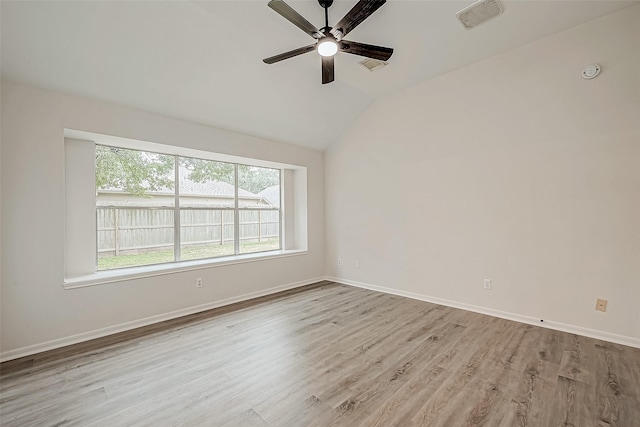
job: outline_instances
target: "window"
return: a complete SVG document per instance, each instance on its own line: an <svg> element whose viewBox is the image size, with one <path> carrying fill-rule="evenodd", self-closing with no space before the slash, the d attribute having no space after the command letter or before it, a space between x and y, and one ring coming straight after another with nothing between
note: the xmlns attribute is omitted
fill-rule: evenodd
<svg viewBox="0 0 640 427"><path fill-rule="evenodd" d="M212 152L205 150L138 140L65 128L64 153L65 218L64 229L64 288L69 289L205 268L215 268L240 263L306 254L308 249L307 208L307 166ZM269 157L278 158L280 153L268 153ZM189 141L194 146L202 141ZM215 139L210 142L214 146L219 142Z"/></svg>
<svg viewBox="0 0 640 427"><path fill-rule="evenodd" d="M95 145L95 166L97 269L101 270L221 257L278 250L282 249L281 170L272 168L160 153L103 145Z"/></svg>

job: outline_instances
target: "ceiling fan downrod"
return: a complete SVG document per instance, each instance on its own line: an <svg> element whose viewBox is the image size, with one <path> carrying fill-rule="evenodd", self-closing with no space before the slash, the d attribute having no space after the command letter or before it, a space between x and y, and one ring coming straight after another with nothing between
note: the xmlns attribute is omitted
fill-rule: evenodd
<svg viewBox="0 0 640 427"><path fill-rule="evenodd" d="M330 28L328 22L328 8L332 5L333 1L334 0L318 0L320 6L324 8L325 16L325 26L323 29L325 33L329 32Z"/></svg>

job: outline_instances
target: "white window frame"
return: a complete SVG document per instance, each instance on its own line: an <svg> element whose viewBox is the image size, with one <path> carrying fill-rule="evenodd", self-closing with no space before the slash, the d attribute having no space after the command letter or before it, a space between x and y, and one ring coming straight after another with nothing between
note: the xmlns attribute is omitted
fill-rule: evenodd
<svg viewBox="0 0 640 427"><path fill-rule="evenodd" d="M183 147L173 146L104 135L89 132L65 129L65 275L63 286L67 289L110 283L186 271L307 254L307 168L303 166L215 153ZM280 250L251 253L187 261L96 271L97 255L95 184L95 144L113 146L130 149L244 165L280 169L281 200L280 205ZM93 216L87 217L89 195ZM91 230L92 237L87 237L87 230ZM92 257L86 255L89 247ZM240 236L236 231L233 239ZM90 167L86 166L90 158Z"/></svg>
<svg viewBox="0 0 640 427"><path fill-rule="evenodd" d="M223 255L216 257L206 257L197 259L216 259L243 255L241 252L240 211L277 211L279 219L278 248L252 252L250 253L261 253L282 251L282 241L283 219L281 213L282 197L280 197L280 203L278 207L249 208L240 206L239 189L239 166L255 167L255 165L244 163L237 163L223 162L233 166L234 174L234 207L211 207L201 208L181 207L180 202L180 158L186 158L186 156L175 155L152 151L143 151L148 153L173 157L174 169L174 198L173 205L159 207L119 206L100 207L96 202L96 216L98 209L111 208L116 210L137 209L152 209L173 210L173 261L121 267L101 270L98 269L99 245L98 237L96 235L96 272L110 270L122 269L182 262L181 212L191 210L210 210L233 211L234 219L234 253L230 255ZM279 187L282 193L283 184L282 180L283 174L283 168L268 168L279 172ZM123 148L102 144L93 144L97 146ZM188 157L197 160L211 160L192 157ZM142 151L140 150L125 148L131 151ZM100 231L96 225L96 234Z"/></svg>

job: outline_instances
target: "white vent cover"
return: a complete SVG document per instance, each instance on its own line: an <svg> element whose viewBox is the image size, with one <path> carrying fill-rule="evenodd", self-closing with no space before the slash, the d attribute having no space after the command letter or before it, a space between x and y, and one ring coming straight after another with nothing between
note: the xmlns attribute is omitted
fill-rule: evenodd
<svg viewBox="0 0 640 427"><path fill-rule="evenodd" d="M387 65L387 62L375 59L369 58L367 58L362 61L358 62L370 71L374 71L383 67Z"/></svg>
<svg viewBox="0 0 640 427"><path fill-rule="evenodd" d="M456 14L457 18L461 21L465 28L469 29L474 27L501 14L503 9L498 0L480 0L463 9Z"/></svg>

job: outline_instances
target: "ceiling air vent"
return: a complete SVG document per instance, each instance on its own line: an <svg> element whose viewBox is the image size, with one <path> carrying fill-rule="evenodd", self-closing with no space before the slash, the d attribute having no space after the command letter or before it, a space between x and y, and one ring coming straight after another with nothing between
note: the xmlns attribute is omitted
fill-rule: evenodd
<svg viewBox="0 0 640 427"><path fill-rule="evenodd" d="M358 62L370 71L374 71L383 67L387 65L387 62L375 59L369 58L367 58L362 61Z"/></svg>
<svg viewBox="0 0 640 427"><path fill-rule="evenodd" d="M503 11L503 9L498 0L480 0L459 11L456 15L460 21L461 21L465 28L470 29L484 22L500 15Z"/></svg>

